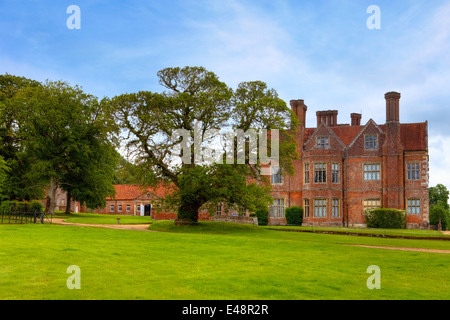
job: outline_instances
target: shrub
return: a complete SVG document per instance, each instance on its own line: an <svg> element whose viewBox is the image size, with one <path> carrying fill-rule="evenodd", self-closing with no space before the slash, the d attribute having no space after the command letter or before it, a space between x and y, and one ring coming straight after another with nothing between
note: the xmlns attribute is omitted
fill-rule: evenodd
<svg viewBox="0 0 450 320"><path fill-rule="evenodd" d="M20 213L28 213L36 211L38 213L44 212L43 211L43 206L40 202L34 201L30 203L30 202L8 201L3 201L0 205L0 213L7 214L11 213L15 214Z"/></svg>
<svg viewBox="0 0 450 320"><path fill-rule="evenodd" d="M10 214L11 212L15 212L16 205L16 201L3 201L0 206L0 212L4 214Z"/></svg>
<svg viewBox="0 0 450 320"><path fill-rule="evenodd" d="M377 228L400 229L406 229L406 212L403 210L394 209L390 208L376 208L374 209L367 209L364 214L365 216L367 227L372 228Z"/></svg>
<svg viewBox="0 0 450 320"><path fill-rule="evenodd" d="M13 210L17 213L25 213L30 212L30 203L26 202L15 202L15 210Z"/></svg>
<svg viewBox="0 0 450 320"><path fill-rule="evenodd" d="M42 213L44 210L44 205L40 202L36 201L32 201L30 205L30 210L31 212Z"/></svg>
<svg viewBox="0 0 450 320"><path fill-rule="evenodd" d="M257 217L258 221L258 225L265 226L268 224L268 215L269 213L268 208L263 208L265 209L258 209L255 213Z"/></svg>
<svg viewBox="0 0 450 320"><path fill-rule="evenodd" d="M302 224L303 209L302 208L298 206L293 206L295 207L290 207L285 209L285 213L286 221L288 225L298 225L298 226Z"/></svg>

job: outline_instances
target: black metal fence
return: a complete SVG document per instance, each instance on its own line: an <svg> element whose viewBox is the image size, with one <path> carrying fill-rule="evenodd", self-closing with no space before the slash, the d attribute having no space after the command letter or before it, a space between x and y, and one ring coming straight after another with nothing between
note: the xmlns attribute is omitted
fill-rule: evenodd
<svg viewBox="0 0 450 320"><path fill-rule="evenodd" d="M47 223L51 223L52 218L46 216L44 212L14 212L7 211L3 212L0 212L0 224L17 224L40 223L42 224Z"/></svg>

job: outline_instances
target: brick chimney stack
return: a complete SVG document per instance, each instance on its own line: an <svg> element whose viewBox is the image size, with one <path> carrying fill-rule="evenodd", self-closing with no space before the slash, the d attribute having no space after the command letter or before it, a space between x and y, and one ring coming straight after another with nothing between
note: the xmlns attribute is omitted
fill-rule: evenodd
<svg viewBox="0 0 450 320"><path fill-rule="evenodd" d="M399 121L399 102L401 95L400 93L396 92L389 92L385 94L386 104L386 123L398 123Z"/></svg>
<svg viewBox="0 0 450 320"><path fill-rule="evenodd" d="M383 170L382 176L384 176L383 183L383 206L390 208L405 208L405 193L404 185L398 182L404 180L404 161L402 155L404 150L401 138L401 127L399 119L399 102L401 95L397 92L389 92L385 94L386 104L386 115L385 140L382 148L383 158L382 156L383 162L382 166Z"/></svg>
<svg viewBox="0 0 450 320"><path fill-rule="evenodd" d="M298 118L300 122L302 127L305 128L307 106L304 104L304 100L291 100L290 103L292 111L295 113Z"/></svg>
<svg viewBox="0 0 450 320"><path fill-rule="evenodd" d="M320 111L316 112L317 120L317 127L319 127L320 123L323 122L328 126L331 127L337 126L337 119L338 111L336 110L330 110L326 111Z"/></svg>
<svg viewBox="0 0 450 320"><path fill-rule="evenodd" d="M357 113L351 113L351 126L360 126L362 115Z"/></svg>

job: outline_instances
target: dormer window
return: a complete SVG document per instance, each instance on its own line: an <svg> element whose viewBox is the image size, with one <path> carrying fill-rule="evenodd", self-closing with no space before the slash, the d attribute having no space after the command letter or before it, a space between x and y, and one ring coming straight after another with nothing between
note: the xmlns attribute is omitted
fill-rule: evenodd
<svg viewBox="0 0 450 320"><path fill-rule="evenodd" d="M318 137L317 140L317 148L322 149L328 149L329 147L329 137Z"/></svg>

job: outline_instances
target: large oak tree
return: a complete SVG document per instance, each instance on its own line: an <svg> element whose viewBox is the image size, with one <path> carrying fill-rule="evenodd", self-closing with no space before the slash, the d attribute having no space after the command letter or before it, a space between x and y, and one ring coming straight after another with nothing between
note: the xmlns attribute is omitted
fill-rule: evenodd
<svg viewBox="0 0 450 320"><path fill-rule="evenodd" d="M173 186L172 192L165 198L166 202L178 208L176 223L197 224L199 209L209 205L213 206L219 203L224 203L231 208L254 212L258 209L269 205L271 201L270 187L265 176L260 174L261 162L253 163L247 151L244 164L232 162L208 161L194 158L199 148L204 152L216 137L210 135L212 131L222 135L227 130L233 132L240 129L246 132L251 129L281 129L280 156L280 164L287 175L293 172L292 161L296 156L296 146L293 137L297 119L283 100L279 98L275 90L267 88L266 84L260 81L242 82L236 90L232 90L213 73L202 67L186 67L184 68L167 68L158 72L159 82L166 89L160 93L145 91L120 95L111 99L109 103L111 110L125 137L127 149L134 155L135 163L141 170L142 182L148 185L163 183ZM177 162L174 155L183 142L190 152L185 155L186 149L180 155L187 161ZM181 129L189 133L188 142L185 137L174 138ZM237 151L236 137L230 150ZM247 135L246 142L247 147L251 142ZM235 161L237 152L233 152Z"/></svg>

